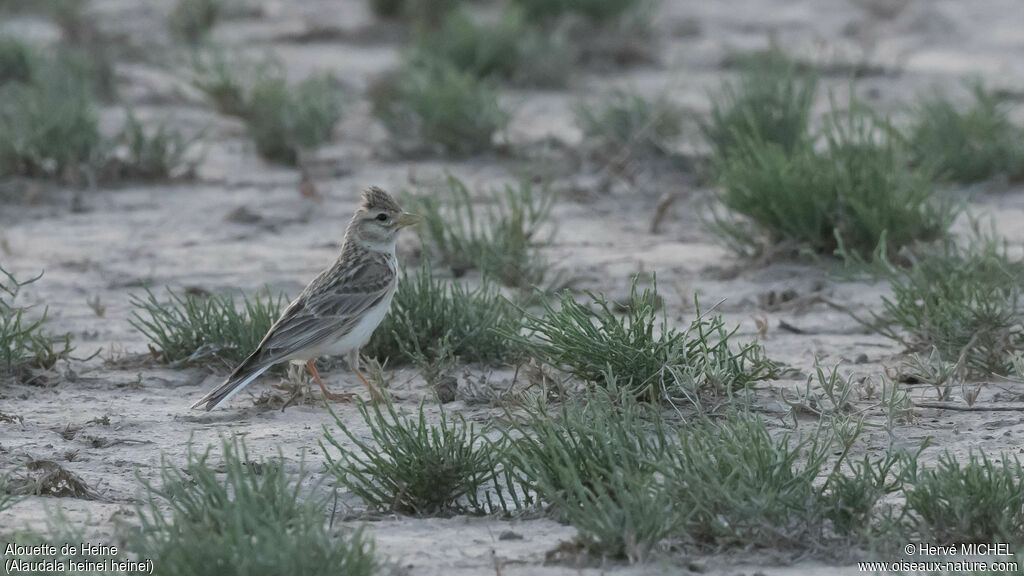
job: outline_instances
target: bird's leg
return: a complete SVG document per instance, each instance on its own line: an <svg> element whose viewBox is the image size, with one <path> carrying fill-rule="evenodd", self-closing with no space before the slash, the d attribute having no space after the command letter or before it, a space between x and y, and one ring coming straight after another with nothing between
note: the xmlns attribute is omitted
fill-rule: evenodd
<svg viewBox="0 0 1024 576"><path fill-rule="evenodd" d="M349 352L347 359L349 365L352 370L361 380L366 386L370 395L371 401L375 403L382 402L384 399L380 392L367 380L361 372L359 366L359 351L357 349Z"/></svg>
<svg viewBox="0 0 1024 576"><path fill-rule="evenodd" d="M356 369L355 372L367 387L369 391L371 398L372 402L377 403L384 401L383 397L376 387L371 384L363 375L360 370Z"/></svg>
<svg viewBox="0 0 1024 576"><path fill-rule="evenodd" d="M315 367L314 360L310 359L306 364L307 368L309 369L315 380L321 389L325 399L336 402L349 402L353 399L354 395L349 393L344 393L338 394L328 391L320 377Z"/></svg>

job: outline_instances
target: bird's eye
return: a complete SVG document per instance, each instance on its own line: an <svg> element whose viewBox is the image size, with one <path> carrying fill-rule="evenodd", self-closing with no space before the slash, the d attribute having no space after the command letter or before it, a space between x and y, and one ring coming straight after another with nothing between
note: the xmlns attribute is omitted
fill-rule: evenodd
<svg viewBox="0 0 1024 576"><path fill-rule="evenodd" d="M376 216L376 220L383 222L387 221L388 217L385 213L381 213Z"/></svg>

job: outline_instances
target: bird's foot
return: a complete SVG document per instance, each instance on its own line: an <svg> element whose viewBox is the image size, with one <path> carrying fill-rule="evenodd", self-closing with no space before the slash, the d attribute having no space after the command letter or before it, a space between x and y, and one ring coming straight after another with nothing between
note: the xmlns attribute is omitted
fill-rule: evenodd
<svg viewBox="0 0 1024 576"><path fill-rule="evenodd" d="M355 399L356 395L352 393L334 393L323 389L323 396L327 401L339 403L351 403Z"/></svg>

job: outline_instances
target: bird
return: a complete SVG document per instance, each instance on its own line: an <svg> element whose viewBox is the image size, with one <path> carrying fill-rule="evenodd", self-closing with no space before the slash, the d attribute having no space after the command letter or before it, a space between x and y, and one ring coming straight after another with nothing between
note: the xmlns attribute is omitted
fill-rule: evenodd
<svg viewBox="0 0 1024 576"><path fill-rule="evenodd" d="M397 285L398 267L396 255L396 244L399 231L422 220L419 216L405 212L391 195L379 187L373 186L362 192L360 204L347 226L340 254L332 265L320 273L284 310L252 353L234 369L224 382L194 403L191 408L211 410L221 405L271 367L281 362L304 363L329 401L351 401L353 394L336 394L328 391L315 367L315 359L327 355L345 355L350 367L368 388L373 399L380 396L359 370L359 349L365 344L388 313Z"/></svg>

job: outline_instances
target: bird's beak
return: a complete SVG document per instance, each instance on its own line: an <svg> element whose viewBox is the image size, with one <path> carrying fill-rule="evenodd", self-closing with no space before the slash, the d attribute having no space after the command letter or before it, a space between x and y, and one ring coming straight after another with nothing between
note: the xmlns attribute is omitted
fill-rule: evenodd
<svg viewBox="0 0 1024 576"><path fill-rule="evenodd" d="M403 228L409 226L417 224L423 220L422 216L405 212L402 212L397 219L397 224L399 228Z"/></svg>

